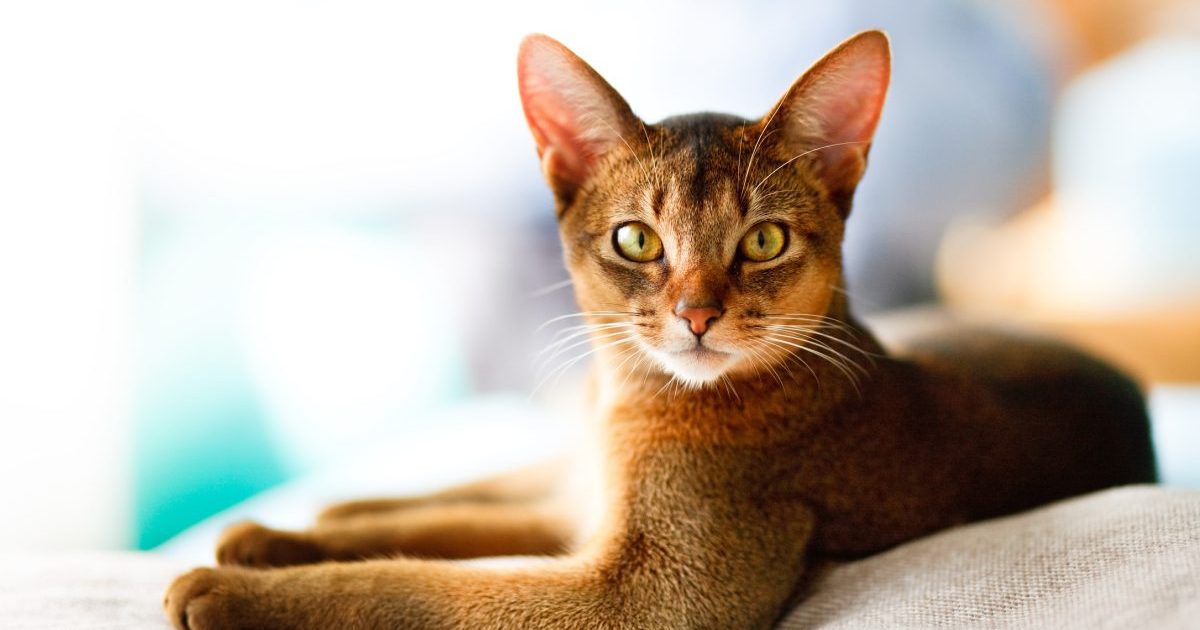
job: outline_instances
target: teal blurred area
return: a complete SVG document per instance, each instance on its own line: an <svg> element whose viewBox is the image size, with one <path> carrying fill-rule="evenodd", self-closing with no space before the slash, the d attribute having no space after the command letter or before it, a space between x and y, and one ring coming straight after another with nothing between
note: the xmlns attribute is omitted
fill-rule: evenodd
<svg viewBox="0 0 1200 630"><path fill-rule="evenodd" d="M264 412L253 391L236 382L236 368L211 380L201 371L181 370L173 374L154 375L145 382L152 390L138 409L135 444L136 548L143 549L155 547L200 520L290 478L282 464L264 424ZM187 384L198 378L206 382L200 389Z"/></svg>
<svg viewBox="0 0 1200 630"><path fill-rule="evenodd" d="M134 487L137 548L146 549L158 545L196 521L290 477L270 434L264 404L250 374L237 320L240 277L246 256L236 242L216 235L208 239L186 236L187 230L153 221L154 211L143 212L142 256L139 262L138 323L139 337L134 434Z"/></svg>
<svg viewBox="0 0 1200 630"><path fill-rule="evenodd" d="M146 200L137 293L138 346L134 464L136 546L152 548L199 520L277 484L337 459L382 429L404 427L404 417L457 399L465 393L463 357L448 319L434 309L410 308L415 294L438 304L442 283L418 271L423 252L408 227L352 220L300 222L256 218L253 214L179 217L163 210L164 200ZM412 340L409 330L429 332Z"/></svg>

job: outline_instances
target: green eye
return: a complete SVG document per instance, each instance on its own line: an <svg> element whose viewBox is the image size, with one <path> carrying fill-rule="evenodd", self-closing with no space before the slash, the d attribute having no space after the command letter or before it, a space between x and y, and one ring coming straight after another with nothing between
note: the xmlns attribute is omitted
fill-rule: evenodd
<svg viewBox="0 0 1200 630"><path fill-rule="evenodd" d="M618 227L613 236L615 249L624 257L635 262L649 262L660 258L663 250L661 240L648 226L640 222L631 222Z"/></svg>
<svg viewBox="0 0 1200 630"><path fill-rule="evenodd" d="M783 227L776 223L765 222L755 226L742 238L739 248L741 253L750 260L758 262L764 262L775 258L781 254L786 244L786 234Z"/></svg>

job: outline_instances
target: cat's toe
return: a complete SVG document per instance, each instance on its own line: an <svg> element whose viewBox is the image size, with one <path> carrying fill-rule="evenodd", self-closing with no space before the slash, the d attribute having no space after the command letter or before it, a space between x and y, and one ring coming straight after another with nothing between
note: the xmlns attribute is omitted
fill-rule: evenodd
<svg viewBox="0 0 1200 630"><path fill-rule="evenodd" d="M198 568L178 577L168 588L164 598L164 608L169 619L177 630L219 630L233 627L232 620L236 618L236 600L243 589L242 580L224 570L208 568Z"/></svg>
<svg viewBox="0 0 1200 630"><path fill-rule="evenodd" d="M274 530L252 522L243 522L231 526L224 531L218 544L216 554L217 562L222 565L236 565L254 567L277 567L318 562L323 559L323 555L315 543L305 533Z"/></svg>

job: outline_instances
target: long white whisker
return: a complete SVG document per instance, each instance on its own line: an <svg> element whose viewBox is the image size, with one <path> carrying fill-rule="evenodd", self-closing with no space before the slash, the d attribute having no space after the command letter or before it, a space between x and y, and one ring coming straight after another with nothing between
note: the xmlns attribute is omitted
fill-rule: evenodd
<svg viewBox="0 0 1200 630"><path fill-rule="evenodd" d="M779 110L787 99L787 94L778 101L766 121L762 128L750 155L740 188L744 191L754 160L757 150L763 139L764 135L770 127L773 120ZM790 95L790 88L788 93Z"/></svg>
<svg viewBox="0 0 1200 630"><path fill-rule="evenodd" d="M768 371L777 381L782 389L787 387L784 384L782 379L774 369L770 362L766 360L762 360L762 367Z"/></svg>
<svg viewBox="0 0 1200 630"><path fill-rule="evenodd" d="M539 363L539 369L544 367L556 358L569 350L592 343L622 336L630 336L627 330L617 330L601 335L594 336L578 341L567 346L556 350L550 355Z"/></svg>
<svg viewBox="0 0 1200 630"><path fill-rule="evenodd" d="M602 350L635 340L631 334L627 336L594 348L579 355L567 361L565 361L539 381L531 393L531 397L537 393L540 389L551 377L555 377L555 382L557 382L557 377L559 377L582 359Z"/></svg>
<svg viewBox="0 0 1200 630"><path fill-rule="evenodd" d="M815 335L837 343L861 354L873 364L875 357L883 356L876 353L870 352L854 344L839 337L820 331L808 326L788 325L768 325L763 328L769 330L783 332L796 332L808 335Z"/></svg>
<svg viewBox="0 0 1200 630"><path fill-rule="evenodd" d="M560 332L558 335L566 335L553 341L540 351L534 356L539 356L578 337L591 334L595 332L611 331L612 329L637 328L637 323L621 322L616 323L593 325L588 325L581 327L573 327Z"/></svg>
<svg viewBox="0 0 1200 630"><path fill-rule="evenodd" d="M785 323L791 321L801 322L807 324L814 324L846 333L850 337L857 339L859 336L858 331L849 325L841 321L834 318L823 316L799 315L768 315L761 318L767 320L774 320L770 325L789 325Z"/></svg>
<svg viewBox="0 0 1200 630"><path fill-rule="evenodd" d="M533 298L542 297L561 289L572 285L573 281L571 279L567 279L546 286L529 293L529 297Z"/></svg>
<svg viewBox="0 0 1200 630"><path fill-rule="evenodd" d="M845 354L835 349L821 341L810 336L798 335L794 333L788 334L772 333L787 339L800 342L806 345L806 347L815 347L832 355L840 365L847 367L852 367L866 376L870 373L855 361Z"/></svg>
<svg viewBox="0 0 1200 630"><path fill-rule="evenodd" d="M765 338L812 354L822 358L841 371L854 386L857 391L858 387L858 376L835 358L828 355L813 347L813 344L801 344L785 339L776 337L766 336Z"/></svg>
<svg viewBox="0 0 1200 630"><path fill-rule="evenodd" d="M550 325L554 323L565 319L586 317L621 316L627 316L638 315L636 313L625 311L585 311L580 312L565 314L550 319L541 324L534 332L538 332Z"/></svg>
<svg viewBox="0 0 1200 630"><path fill-rule="evenodd" d="M808 370L819 387L820 385L819 377L813 368L797 353L793 352L785 346L773 342L766 339L757 340L769 347L779 349L785 356L785 364L793 359L798 360L800 364Z"/></svg>
<svg viewBox="0 0 1200 630"><path fill-rule="evenodd" d="M800 158L820 150L841 146L856 144L867 144L867 141L851 141L849 142L833 143L814 148L801 153L786 161L775 169L760 181L755 187L751 189L750 197L752 197L759 187L760 187L776 173L783 168Z"/></svg>
<svg viewBox="0 0 1200 630"><path fill-rule="evenodd" d="M607 120L601 117L596 112L586 112L581 121L586 120L590 117L603 123L611 132L617 136L628 149L637 162L644 175L645 179L647 185L651 184L650 172L640 158L637 153L623 135L618 132Z"/></svg>
<svg viewBox="0 0 1200 630"><path fill-rule="evenodd" d="M780 340L775 343L781 343L785 345L794 347L801 352L810 354L824 360L830 365L836 369L843 375L858 394L861 395L858 376L834 359L819 350L807 345L798 345L788 342Z"/></svg>

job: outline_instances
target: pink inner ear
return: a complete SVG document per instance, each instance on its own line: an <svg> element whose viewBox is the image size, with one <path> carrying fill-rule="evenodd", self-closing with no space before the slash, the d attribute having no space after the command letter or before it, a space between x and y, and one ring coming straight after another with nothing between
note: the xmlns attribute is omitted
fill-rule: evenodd
<svg viewBox="0 0 1200 630"><path fill-rule="evenodd" d="M865 155L877 126L886 95L890 72L890 55L886 38L882 33L875 31L861 34L840 45L818 62L800 79L788 103L789 135L817 155L827 174L838 181L833 183L839 187L854 186L865 165Z"/></svg>
<svg viewBox="0 0 1200 630"><path fill-rule="evenodd" d="M536 141L538 153L543 161L543 168L548 176L553 175L561 179L580 181L586 176L590 163L594 158L586 145L579 140L582 134L570 116L570 112L554 99L552 92L543 91L530 93L523 91L529 95L524 98L526 118Z"/></svg>
<svg viewBox="0 0 1200 630"><path fill-rule="evenodd" d="M820 82L827 85L816 86L818 109L817 115L824 139L829 142L869 142L872 138L879 119L885 98L888 81L888 64L885 58L867 57L852 60L847 66L833 69L836 74Z"/></svg>
<svg viewBox="0 0 1200 630"><path fill-rule="evenodd" d="M518 60L519 85L526 118L536 141L546 175L553 180L572 185L582 184L596 160L622 138L621 132L626 126L627 105L589 66L560 44L545 36L530 36L522 44Z"/></svg>

